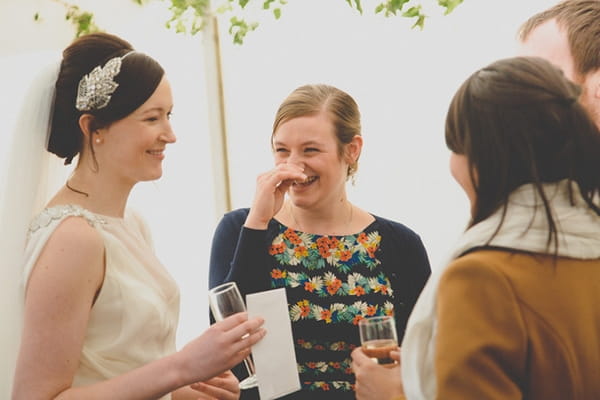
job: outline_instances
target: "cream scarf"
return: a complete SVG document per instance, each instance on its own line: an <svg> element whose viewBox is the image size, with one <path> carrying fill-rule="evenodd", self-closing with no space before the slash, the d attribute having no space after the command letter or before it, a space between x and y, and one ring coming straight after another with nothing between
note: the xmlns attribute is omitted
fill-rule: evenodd
<svg viewBox="0 0 600 400"><path fill-rule="evenodd" d="M468 229L460 238L447 263L431 275L416 304L409 319L405 336L402 343L402 379L407 400L430 400L436 397L437 392L434 365L435 353L435 340L437 328L436 313L437 286L440 278L449 262L470 249L486 245L501 220L501 210L485 220ZM552 207L554 220L557 224L559 243L558 256L580 259L600 259L600 217L589 208L581 196L577 185L573 182L573 194L575 205L571 206L568 195L568 182L564 180L558 183L544 185L544 191ZM549 253L546 248L548 228L542 202L533 185L529 184L520 187L512 193L509 199L507 211L502 228L488 245L537 253ZM551 244L550 252L554 251Z"/></svg>

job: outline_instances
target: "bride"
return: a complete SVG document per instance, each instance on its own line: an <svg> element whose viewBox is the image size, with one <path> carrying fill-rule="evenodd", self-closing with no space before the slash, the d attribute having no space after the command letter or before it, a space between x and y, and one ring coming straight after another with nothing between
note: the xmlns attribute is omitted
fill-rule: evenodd
<svg viewBox="0 0 600 400"><path fill-rule="evenodd" d="M127 207L128 194L136 183L161 178L165 148L176 140L169 121L173 103L170 86L162 68L154 59L133 49L129 43L113 35L100 33L82 36L64 50L62 60L51 64L35 80L17 120L1 190L2 259L12 291L8 293L10 314L1 326L15 328L7 345L16 346L22 325L18 357L13 352L6 355L2 376L13 377L12 399L57 398L197 399L201 398L238 399L240 394L237 380L228 370L249 354L250 347L264 336L261 318L248 320L246 314L238 314L216 324L178 351L174 347L179 311L179 289L154 253L150 233L143 219ZM76 159L76 166L66 182L50 197L48 183L53 181L50 165L58 160L67 165Z"/></svg>

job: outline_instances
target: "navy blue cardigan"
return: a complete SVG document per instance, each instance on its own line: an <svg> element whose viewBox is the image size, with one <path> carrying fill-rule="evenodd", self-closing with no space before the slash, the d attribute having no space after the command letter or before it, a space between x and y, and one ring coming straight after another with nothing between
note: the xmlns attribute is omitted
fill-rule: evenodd
<svg viewBox="0 0 600 400"><path fill-rule="evenodd" d="M271 220L266 230L249 229L243 226L249 212L249 208L242 208L225 214L216 229L213 239L210 260L209 285L211 288L228 281L236 281L243 296L247 294L272 289L270 273L273 261L268 251L274 239L280 232L280 224L276 219ZM366 229L378 231L382 238L377 256L394 292L394 313L397 325L398 339L402 340L407 321L414 305L431 272L426 251L419 236L405 225L374 215L375 220ZM246 399L255 398L251 391L244 391L242 398ZM318 393L311 393L312 399ZM241 378L238 371L233 371Z"/></svg>

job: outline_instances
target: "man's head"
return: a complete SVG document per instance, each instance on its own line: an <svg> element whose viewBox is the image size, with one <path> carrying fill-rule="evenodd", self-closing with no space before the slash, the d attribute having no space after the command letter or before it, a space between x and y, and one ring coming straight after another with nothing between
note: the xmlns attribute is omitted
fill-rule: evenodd
<svg viewBox="0 0 600 400"><path fill-rule="evenodd" d="M581 100L591 114L596 123L600 128L600 0L564 0L556 5L529 18L522 26L519 33L520 47L519 55L542 57L560 67L568 78L582 86L583 90Z"/></svg>

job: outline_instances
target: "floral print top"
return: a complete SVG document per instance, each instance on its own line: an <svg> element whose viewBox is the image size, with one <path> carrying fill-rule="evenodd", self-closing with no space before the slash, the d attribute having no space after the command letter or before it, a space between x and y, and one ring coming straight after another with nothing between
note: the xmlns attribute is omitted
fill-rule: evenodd
<svg viewBox="0 0 600 400"><path fill-rule="evenodd" d="M342 236L326 236L310 234L289 229L274 218L269 223L267 229L261 230L243 227L250 209L240 208L225 214L217 226L213 238L210 259L209 288L225 282L236 281L242 295L283 287L286 291L302 390L284 396L279 400L346 400L355 399L353 374L351 369L350 352L360 343L357 323L360 319L373 315L394 315L400 341L410 313L431 272L427 254L419 235L403 224L374 215L374 221L357 234ZM241 400L259 400L257 389L241 391ZM244 379L248 372L242 364L232 368L238 379Z"/></svg>
<svg viewBox="0 0 600 400"><path fill-rule="evenodd" d="M346 392L349 398L353 398L354 379L351 368L350 352L360 344L357 323L366 316L394 315L394 293L389 280L383 271L377 254L382 238L378 231L362 232L354 235L340 236L324 236L298 232L280 224L280 232L273 241L268 251L274 260L271 274L271 288L286 288L288 298L290 318L292 322L300 380L304 390Z"/></svg>

